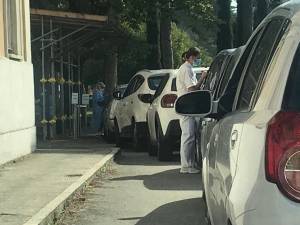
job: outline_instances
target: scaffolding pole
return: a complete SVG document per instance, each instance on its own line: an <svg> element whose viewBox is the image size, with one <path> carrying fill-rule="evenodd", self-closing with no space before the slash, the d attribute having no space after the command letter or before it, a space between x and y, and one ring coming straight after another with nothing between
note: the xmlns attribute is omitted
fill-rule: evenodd
<svg viewBox="0 0 300 225"><path fill-rule="evenodd" d="M56 114L56 95L55 70L54 51L54 45L51 45L50 52L50 64L51 62L50 76L52 81L50 85L51 94L50 99L50 113L51 121L53 121L53 123L50 123L50 138L53 139L55 138L56 134L56 119L57 121ZM51 32L53 29L53 22L51 18L50 19L50 37L51 41L54 40L53 32Z"/></svg>
<svg viewBox="0 0 300 225"><path fill-rule="evenodd" d="M69 51L68 56L68 63L69 61L68 70L68 96L69 100L68 109L68 117L69 121L68 125L70 132L72 129L72 101L71 103L72 95L71 97L72 93L72 85L71 81L72 83L71 76L71 56ZM71 132L70 133L71 135Z"/></svg>
<svg viewBox="0 0 300 225"><path fill-rule="evenodd" d="M60 88L61 94L60 98L61 100L61 119L60 117L61 121L62 131L62 135L65 135L65 100L64 85L65 87L64 82L61 82L61 90ZM59 79L64 80L64 70L63 55L61 55L60 74L61 78Z"/></svg>
<svg viewBox="0 0 300 225"><path fill-rule="evenodd" d="M46 110L46 97L45 80L46 82L45 73L45 51L43 50L41 52L42 60L41 64L42 68L42 81L41 79L42 87L42 119L41 123L43 127L43 140L45 141L47 137L47 127ZM42 37L44 34L44 18L42 15L41 20L41 27ZM41 40L41 45L42 49L44 49L44 40Z"/></svg>

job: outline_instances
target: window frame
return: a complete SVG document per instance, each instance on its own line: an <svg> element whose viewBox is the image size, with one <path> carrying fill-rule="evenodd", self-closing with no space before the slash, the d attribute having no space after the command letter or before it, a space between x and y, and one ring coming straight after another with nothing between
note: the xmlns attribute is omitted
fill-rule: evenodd
<svg viewBox="0 0 300 225"><path fill-rule="evenodd" d="M24 34L25 28L24 19L24 12L25 8L24 1L14 0L5 0L3 1L4 11L4 29L5 51L5 57L6 57L12 60L19 61L23 61L25 58L25 42L24 44L25 38ZM8 8L10 5L10 8L14 1L15 5L15 14L13 19L9 12L11 12ZM11 27L11 23L15 22L15 27ZM12 40L12 36L13 37L17 38L14 40ZM13 47L11 48L12 52L10 52L10 47ZM15 42L16 43L11 43L11 42ZM16 45L14 46L11 45Z"/></svg>
<svg viewBox="0 0 300 225"><path fill-rule="evenodd" d="M300 110L300 105L296 106L290 104L290 99L296 96L297 94L293 93L295 90L295 85L294 87L295 81L298 83L300 79L298 75L297 77L297 74L300 70L298 71L296 70L300 67L298 64L300 64L299 59L300 61L300 42L299 42L295 53L293 59L288 75L288 78L285 87L285 89L281 106L281 109L284 111L294 111L299 112Z"/></svg>
<svg viewBox="0 0 300 225"><path fill-rule="evenodd" d="M136 81L137 81L137 76L134 76L129 82L127 87L123 95L123 98L125 98L131 95L132 94L132 90L134 89Z"/></svg>
<svg viewBox="0 0 300 225"><path fill-rule="evenodd" d="M222 112L225 115L230 112L234 112L235 110L235 102L239 92L238 91L239 85L241 81L243 74L244 68L247 67L248 59L252 56L253 50L256 46L257 42L260 38L261 37L265 27L261 27L263 28L258 29L249 41L245 48L240 55L237 60L230 77L224 90L222 94L218 100L219 100L219 108Z"/></svg>
<svg viewBox="0 0 300 225"><path fill-rule="evenodd" d="M280 36L280 32L278 32L278 36L276 38L276 42L273 44L271 52L264 66L257 82L257 84L255 88L248 108L242 109L238 109L238 103L241 96L241 93L244 82L245 81L247 72L252 61L255 53L259 44L261 41L267 29L271 22L277 19L283 19L283 21L280 30L283 27L287 19L286 17L282 16L277 16L271 18L264 23L259 31L257 31L255 35L259 33L259 36L255 42L242 71L242 75L238 85L238 89L237 90L233 107L233 112L235 111L246 112L250 112L254 107L256 103L256 100L254 104L253 98L254 99L257 93L259 86L261 86L261 82L266 79L265 78L271 61L274 56L274 54L279 46L279 44L283 37L283 35ZM277 47L276 45L277 42Z"/></svg>
<svg viewBox="0 0 300 225"><path fill-rule="evenodd" d="M145 80L145 79L142 75L138 74L137 76L136 74L136 81L134 85L133 92L132 90L131 95L135 93L137 91L138 91L139 88L144 84ZM141 83L138 83L139 82Z"/></svg>

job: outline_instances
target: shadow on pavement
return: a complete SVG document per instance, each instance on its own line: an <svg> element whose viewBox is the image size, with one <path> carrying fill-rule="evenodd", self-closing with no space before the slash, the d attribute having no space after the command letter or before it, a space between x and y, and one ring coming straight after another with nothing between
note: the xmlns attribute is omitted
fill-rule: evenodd
<svg viewBox="0 0 300 225"><path fill-rule="evenodd" d="M185 225L206 225L205 218L205 206L203 200L200 198L193 198L195 199L190 199L173 202L162 206L158 208L140 220L136 225L172 225L176 224Z"/></svg>
<svg viewBox="0 0 300 225"><path fill-rule="evenodd" d="M51 153L60 154L58 153L67 154L101 154L110 152L110 149L115 147L114 145L108 144L100 137L96 136L84 136L86 137L81 137L75 140L71 138L60 139L54 140L49 140L41 142L38 142L37 149L35 152L41 154L45 153L47 154Z"/></svg>
<svg viewBox="0 0 300 225"><path fill-rule="evenodd" d="M180 165L180 157L178 154L174 154L173 159L170 161L166 162L162 162L158 161L157 157L152 157L148 156L148 153L142 152L134 152L131 150L126 149L122 149L121 152L115 160L117 164L122 165L133 165L156 166L163 166L176 165Z"/></svg>
<svg viewBox="0 0 300 225"><path fill-rule="evenodd" d="M111 181L115 181L138 180L143 180L143 182L144 186L150 190L169 190L173 191L178 190L186 190L184 191L193 190L202 190L202 186L201 175L199 174L181 174L179 173L179 169L172 169L174 170L169 170L159 173L151 175L131 176L116 178L111 179Z"/></svg>

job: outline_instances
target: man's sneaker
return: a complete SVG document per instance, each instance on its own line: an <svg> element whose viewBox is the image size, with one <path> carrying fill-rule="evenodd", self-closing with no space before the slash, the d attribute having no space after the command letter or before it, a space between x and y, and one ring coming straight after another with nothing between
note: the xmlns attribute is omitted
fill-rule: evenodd
<svg viewBox="0 0 300 225"><path fill-rule="evenodd" d="M196 174L200 173L200 170L199 170L195 168L189 168L188 173L192 174Z"/></svg>
<svg viewBox="0 0 300 225"><path fill-rule="evenodd" d="M180 173L185 174L189 173L190 168L183 167L185 168L181 168Z"/></svg>

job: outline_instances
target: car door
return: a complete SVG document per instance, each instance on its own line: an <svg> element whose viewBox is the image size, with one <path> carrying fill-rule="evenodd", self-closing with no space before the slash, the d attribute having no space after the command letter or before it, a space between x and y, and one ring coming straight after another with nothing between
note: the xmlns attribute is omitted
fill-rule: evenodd
<svg viewBox="0 0 300 225"><path fill-rule="evenodd" d="M215 189L212 189L212 193L216 200L214 203L214 214L212 214L214 225L222 225L227 221L228 217L226 211L226 201L231 189L232 184L235 177L241 137L244 129L248 128L246 122L253 116L254 112L251 111L252 101L255 95L255 90L259 87L261 79L263 81L270 61L274 53L283 34L282 29L286 20L281 17L277 17L266 23L258 30L249 43L246 49L243 57L249 53L242 74L236 94L232 112L225 116L218 124L218 130L212 139L214 143L209 150L215 155L214 160L214 168L211 169L211 176L213 180Z"/></svg>
<svg viewBox="0 0 300 225"><path fill-rule="evenodd" d="M127 101L128 101L126 112L123 113L126 113L126 125L127 123L130 127L132 124L132 120L133 118L136 120L135 116L136 112L140 110L139 107L140 101L138 97L138 91L141 87L145 81L145 78L141 75L138 74L136 77L136 81L133 88L131 93L129 97L128 95Z"/></svg>
<svg viewBox="0 0 300 225"><path fill-rule="evenodd" d="M212 92L214 100L218 99L217 98L217 90L221 83L223 79L223 68L226 69L227 67L228 62L230 62L231 55L226 58L219 58L216 63L213 63L212 67L212 73L214 73L213 71L217 71L215 73L219 73L218 78L218 82L216 84L215 82L217 81L211 81L215 84L206 84L207 88ZM200 134L201 134L200 145L201 152L202 156L205 156L207 147L212 130L216 123L216 120L212 118L207 117L207 118L202 119L200 129L201 129ZM215 76L214 80L216 80L217 79ZM215 89L209 89L213 87Z"/></svg>
<svg viewBox="0 0 300 225"><path fill-rule="evenodd" d="M147 114L147 119L149 131L149 134L152 142L155 142L156 140L155 118L156 117L157 109L159 106L161 98L162 93L165 93L165 89L169 89L171 85L169 85L170 81L169 79L173 80L172 81L172 83L176 82L176 78L170 77L171 76L170 74L166 74L160 82L159 86L155 92L153 99L154 99L151 105L149 106Z"/></svg>
<svg viewBox="0 0 300 225"><path fill-rule="evenodd" d="M213 224L215 225L224 223L224 219L226 216L226 212L224 209L226 200L222 194L224 191L221 186L222 181L217 180L221 178L219 169L222 169L228 171L222 164L218 164L217 159L228 151L230 147L227 139L230 139L233 123L234 119L232 110L239 83L241 79L242 73L246 65L251 53L262 33L262 30L255 35L245 50L239 62L235 68L234 72L227 85L224 92L220 98L218 109L218 114L221 114L221 120L214 127L210 136L208 145L207 154L207 176L206 174L207 182L206 193L208 201L208 206L212 221ZM224 164L228 166L228 162ZM230 183L230 180L226 181Z"/></svg>
<svg viewBox="0 0 300 225"><path fill-rule="evenodd" d="M128 117L127 113L130 99L130 97L133 92L137 78L135 75L130 81L124 93L123 98L119 101L118 106L117 104L118 109L116 113L117 114L118 124L120 129L123 130L125 127L130 125L128 122Z"/></svg>

